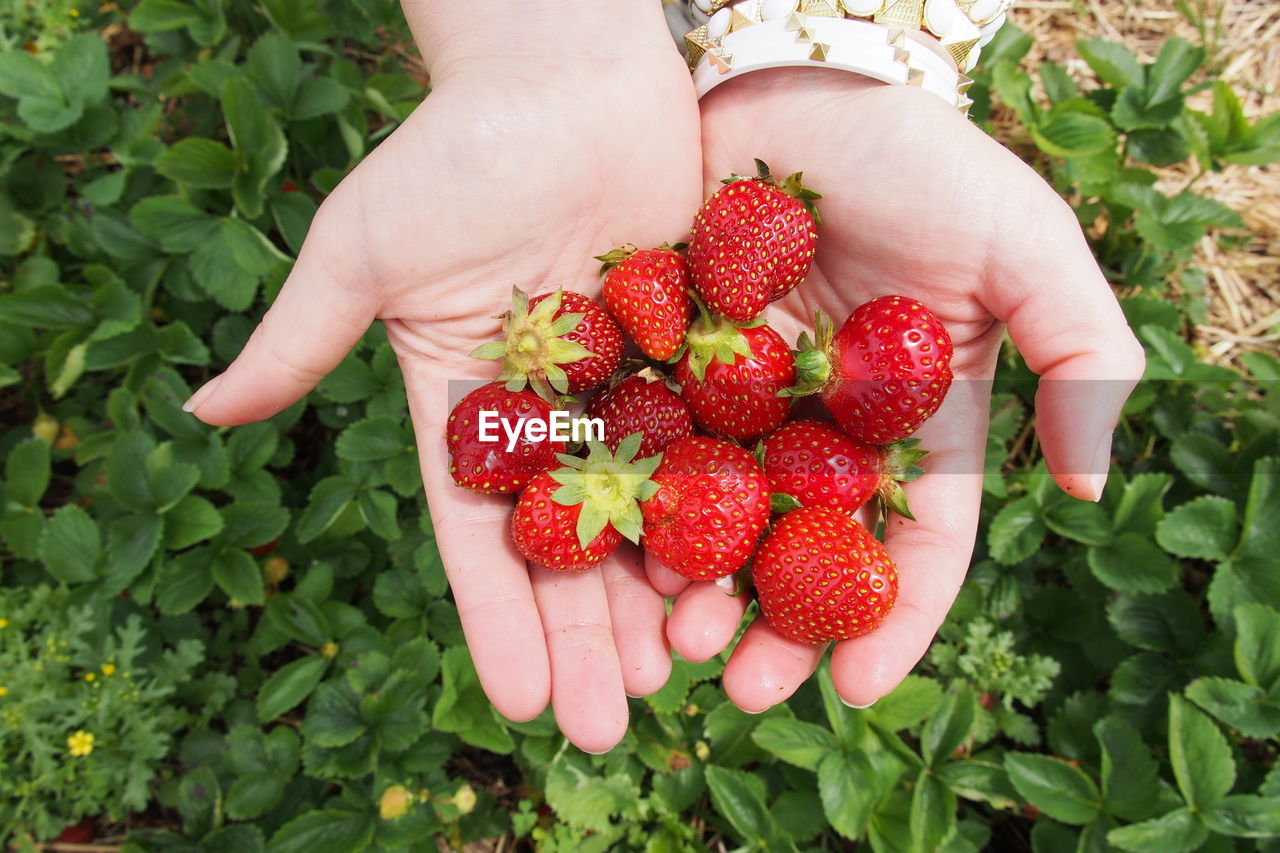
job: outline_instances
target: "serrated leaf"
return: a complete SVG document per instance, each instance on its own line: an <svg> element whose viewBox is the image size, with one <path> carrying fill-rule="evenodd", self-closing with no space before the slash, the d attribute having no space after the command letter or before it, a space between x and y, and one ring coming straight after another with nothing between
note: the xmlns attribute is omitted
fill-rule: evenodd
<svg viewBox="0 0 1280 853"><path fill-rule="evenodd" d="M1280 705L1257 686L1230 679L1217 677L1203 677L1191 683L1184 692L1188 698L1232 728L1249 737L1263 739L1273 737L1280 732Z"/></svg>
<svg viewBox="0 0 1280 853"><path fill-rule="evenodd" d="M1087 553L1087 561L1096 578L1112 589L1133 594L1158 593L1175 586L1178 576L1178 566L1150 540L1137 534L1124 532L1117 535L1111 544L1090 547Z"/></svg>
<svg viewBox="0 0 1280 853"><path fill-rule="evenodd" d="M1023 497L1003 507L991 522L988 533L988 545L993 559L1003 564L1013 564L1027 558L1038 549L1048 531L1040 515L1039 508L1033 497Z"/></svg>
<svg viewBox="0 0 1280 853"><path fill-rule="evenodd" d="M314 693L308 705L306 716L301 725L301 732L306 740L318 746L334 748L347 745L366 732L367 727L360 710L360 698L351 688L345 680L332 680L319 686Z"/></svg>
<svg viewBox="0 0 1280 853"><path fill-rule="evenodd" d="M1107 839L1111 844L1134 853L1186 853L1199 847L1208 835L1208 830L1198 816L1183 808L1171 812L1158 818L1112 830L1107 835Z"/></svg>
<svg viewBox="0 0 1280 853"><path fill-rule="evenodd" d="M1178 786L1189 806L1198 811L1210 809L1227 794L1235 780L1236 770L1230 747L1218 727L1202 712L1177 695L1169 695L1169 757Z"/></svg>
<svg viewBox="0 0 1280 853"><path fill-rule="evenodd" d="M961 683L945 696L937 710L926 723L920 735L921 754L927 764L935 768L945 763L970 735L976 718L977 704L972 691Z"/></svg>
<svg viewBox="0 0 1280 853"><path fill-rule="evenodd" d="M258 721L267 722L280 716L298 705L311 695L327 670L329 661L317 653L305 656L286 665L271 675L259 690L256 702Z"/></svg>
<svg viewBox="0 0 1280 853"><path fill-rule="evenodd" d="M383 460L405 452L412 444L399 420L388 417L376 417L356 422L343 431L338 438L335 449L340 459L364 462Z"/></svg>
<svg viewBox="0 0 1280 853"><path fill-rule="evenodd" d="M310 811L288 822L273 835L268 846L268 853L351 853L365 849L372 839L376 830L375 817L371 814L332 810Z"/></svg>
<svg viewBox="0 0 1280 853"><path fill-rule="evenodd" d="M1236 665L1244 681L1272 693L1280 693L1280 613L1276 609L1259 604L1243 604L1234 610L1237 633L1234 651Z"/></svg>
<svg viewBox="0 0 1280 853"><path fill-rule="evenodd" d="M9 494L21 504L27 507L36 507L47 490L51 476L51 458L49 445L41 439L32 438L15 445L8 453L5 464L5 481Z"/></svg>
<svg viewBox="0 0 1280 853"><path fill-rule="evenodd" d="M100 532L94 520L76 504L65 504L53 515L46 526L41 546L42 558L46 567L53 576L64 583L73 584L87 582L98 578L97 565L102 549Z"/></svg>
<svg viewBox="0 0 1280 853"><path fill-rule="evenodd" d="M177 142L156 159L155 167L158 172L176 182L198 188L225 189L230 187L234 176L241 165L241 158L224 144L211 139L188 137Z"/></svg>
<svg viewBox="0 0 1280 853"><path fill-rule="evenodd" d="M957 804L955 795L938 777L928 770L923 769L912 791L910 821L910 830L914 851L933 851L943 849L944 842L955 833Z"/></svg>
<svg viewBox="0 0 1280 853"><path fill-rule="evenodd" d="M1138 821L1148 818L1155 808L1159 794L1157 764L1139 733L1130 723L1119 717L1112 716L1099 721L1093 728L1101 749L1101 777L1104 811L1129 821Z"/></svg>
<svg viewBox="0 0 1280 853"><path fill-rule="evenodd" d="M1214 832L1235 837L1250 838L1274 838L1280 835L1280 797L1265 797L1250 795L1233 795L1225 798L1212 809L1202 814L1205 824Z"/></svg>
<svg viewBox="0 0 1280 853"><path fill-rule="evenodd" d="M771 846L782 833L767 806L763 781L757 776L738 770L709 765L704 771L713 804L719 814L723 815L739 836L750 845L763 849L777 849Z"/></svg>
<svg viewBox="0 0 1280 853"><path fill-rule="evenodd" d="M597 832L608 831L612 817L633 813L640 794L638 787L626 775L589 775L568 761L560 760L548 767L545 791L548 804L554 809L561 820L578 829Z"/></svg>
<svg viewBox="0 0 1280 853"><path fill-rule="evenodd" d="M762 721L752 733L752 739L764 749L786 762L808 770L815 770L823 756L840 749L834 737L827 729L798 720L775 719Z"/></svg>
<svg viewBox="0 0 1280 853"><path fill-rule="evenodd" d="M1005 755L1004 763L1012 784L1025 799L1042 812L1065 823L1084 824L1094 820L1102 807L1101 796L1094 782L1079 769L1059 759L1036 754L1011 752Z"/></svg>
<svg viewBox="0 0 1280 853"><path fill-rule="evenodd" d="M1203 495L1172 510L1157 527L1156 540L1163 549L1178 556L1223 561L1235 548L1239 535L1236 505L1225 498L1212 495Z"/></svg>

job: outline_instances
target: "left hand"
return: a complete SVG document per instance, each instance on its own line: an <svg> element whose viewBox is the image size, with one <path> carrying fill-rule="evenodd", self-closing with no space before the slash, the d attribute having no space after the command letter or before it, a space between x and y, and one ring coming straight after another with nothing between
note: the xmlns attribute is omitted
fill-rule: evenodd
<svg viewBox="0 0 1280 853"><path fill-rule="evenodd" d="M1122 405L1143 371L1144 355L1090 251L1072 210L1034 171L933 94L903 86L888 86L837 70L794 68L752 73L720 85L702 100L704 178L709 195L730 172L748 173L758 156L780 177L803 169L805 184L823 194L817 256L808 280L763 315L789 340L811 325L814 309L822 309L839 325L859 304L881 295L900 294L921 300L943 320L954 342L954 383L940 411L915 434L927 451L925 476L905 487L918 523L891 514L887 524L887 546L901 573L898 602L878 631L836 645L832 660L833 683L846 703L864 707L891 691L921 659L954 600L969 565L978 526L991 379L1006 327L1031 368L1041 376L1036 402L1036 427L1051 474L1065 492L1087 501L1100 498L1109 464L1110 438ZM786 641L758 617L740 640L724 671L724 690L742 709L758 713L786 699L812 674L825 648ZM650 560L650 580L663 594L679 596L667 626L672 647L691 660L706 660L730 643L749 600L711 584L691 584Z"/></svg>

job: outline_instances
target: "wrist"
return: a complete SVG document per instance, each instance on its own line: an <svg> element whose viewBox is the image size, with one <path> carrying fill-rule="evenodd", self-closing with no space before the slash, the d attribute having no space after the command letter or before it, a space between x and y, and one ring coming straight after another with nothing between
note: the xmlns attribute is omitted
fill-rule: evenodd
<svg viewBox="0 0 1280 853"><path fill-rule="evenodd" d="M660 4L651 0L593 0L589 3L566 4L559 0L527 0L519 5L493 0L402 0L402 7L434 83L463 70L521 68L526 74L572 62L578 65L598 63L625 64L634 61L651 61L659 53L677 57Z"/></svg>

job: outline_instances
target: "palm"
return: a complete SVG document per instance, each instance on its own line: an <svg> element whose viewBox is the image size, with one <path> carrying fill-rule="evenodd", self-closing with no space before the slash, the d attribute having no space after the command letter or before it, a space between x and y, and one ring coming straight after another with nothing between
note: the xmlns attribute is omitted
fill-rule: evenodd
<svg viewBox="0 0 1280 853"><path fill-rule="evenodd" d="M318 213L290 280L249 345L198 412L212 423L238 423L269 416L304 392L335 365L376 316L383 319L403 370L439 545L479 677L498 710L515 720L536 717L550 697L563 733L583 749L604 750L620 740L628 723L625 693L644 694L661 687L670 671L662 598L647 584L637 551L622 549L597 570L569 577L526 566L510 542L510 497L474 495L452 485L443 437L448 410L470 381L492 379L495 365L468 357L474 347L499 335L497 315L510 305L513 285L535 294L561 286L599 295L598 255L628 241L647 246L680 239L700 198L697 109L688 76L673 50L665 56L615 64L605 71L569 64L571 78L484 73L441 83L423 105L337 188ZM649 117L660 110L664 121L655 127Z"/></svg>
<svg viewBox="0 0 1280 853"><path fill-rule="evenodd" d="M1007 320L1032 366L1054 379L1115 378L1125 380L1091 401L1092 412L1070 411L1080 383L1044 382L1041 387L1039 431L1059 484L1078 495L1092 497L1098 436L1109 433L1120 403L1142 367L1117 309L1065 205L1031 170L932 95L899 87L881 87L844 73L794 69L742 77L714 91L703 101L704 172L709 192L721 176L750 170L753 158L761 158L780 174L803 169L806 184L823 193L818 255L808 281L766 313L770 322L789 340L811 325L815 308L842 322L861 302L893 292L922 300L940 316L953 338L955 383L941 411L916 434L929 451L926 476L906 489L918 524L893 516L887 528L887 544L902 574L898 605L880 631L837 645L831 667L838 691L850 702L866 704L889 691L921 657L959 589L973 549L980 501L990 379ZM725 688L747 710L761 710L784 699L810 675L823 650L787 642L758 620L741 639L725 671ZM690 587L651 565L653 584L667 594L680 594L667 631L675 649L696 660L710 656L730 641L745 604L703 584ZM1077 303L1064 305L1063 285L1076 288ZM1076 340L1058 333L1078 318ZM1051 302L1058 316L1043 313Z"/></svg>

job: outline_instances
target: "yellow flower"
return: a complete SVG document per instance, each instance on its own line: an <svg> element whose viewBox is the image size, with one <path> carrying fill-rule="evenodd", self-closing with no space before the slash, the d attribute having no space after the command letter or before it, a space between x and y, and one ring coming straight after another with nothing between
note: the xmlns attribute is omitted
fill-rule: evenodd
<svg viewBox="0 0 1280 853"><path fill-rule="evenodd" d="M101 666L102 673L106 676L111 676L116 672L116 668L114 664L110 663L106 663Z"/></svg>
<svg viewBox="0 0 1280 853"><path fill-rule="evenodd" d="M8 692L8 688L4 686L0 686L0 697L6 696Z"/></svg>
<svg viewBox="0 0 1280 853"><path fill-rule="evenodd" d="M324 644L321 649L321 652L324 657L330 659L336 657L339 652L339 645L336 643L331 641Z"/></svg>
<svg viewBox="0 0 1280 853"><path fill-rule="evenodd" d="M8 625L7 619L0 617L0 629L6 628Z"/></svg>
<svg viewBox="0 0 1280 853"><path fill-rule="evenodd" d="M74 757L80 757L87 756L93 751L95 738L93 734L79 730L67 738L67 745L71 755Z"/></svg>
<svg viewBox="0 0 1280 853"><path fill-rule="evenodd" d="M84 674L84 680L87 682L93 682L96 677L95 673L89 672Z"/></svg>

